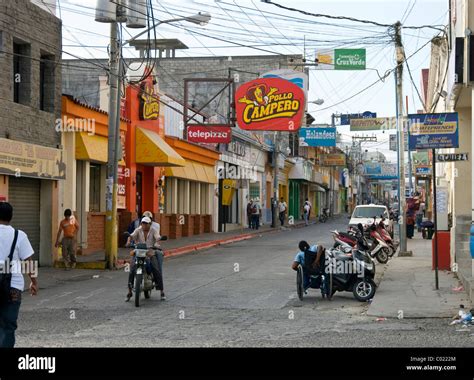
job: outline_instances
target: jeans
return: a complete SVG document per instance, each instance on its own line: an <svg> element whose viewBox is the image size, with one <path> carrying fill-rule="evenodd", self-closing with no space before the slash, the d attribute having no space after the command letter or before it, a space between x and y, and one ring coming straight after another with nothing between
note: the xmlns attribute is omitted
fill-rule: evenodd
<svg viewBox="0 0 474 380"><path fill-rule="evenodd" d="M158 288L158 290L163 291L164 289L162 271L162 254L163 253L159 252L150 258L146 258L147 261L150 260L155 284ZM133 287L136 270L135 259L133 259L131 264L129 277L128 282L128 286L130 290ZM159 255L161 257L156 257Z"/></svg>
<svg viewBox="0 0 474 380"><path fill-rule="evenodd" d="M15 344L15 331L17 328L17 321L19 313L21 302L21 291L13 288L11 288L10 294L10 298L5 305L0 306L0 348L13 348Z"/></svg>
<svg viewBox="0 0 474 380"><path fill-rule="evenodd" d="M260 223L259 222L259 215L257 214L253 214L252 217L252 228L258 230L259 228Z"/></svg>
<svg viewBox="0 0 474 380"><path fill-rule="evenodd" d="M279 213L279 217L281 224L281 226L284 226L285 216L285 212L281 212Z"/></svg>
<svg viewBox="0 0 474 380"><path fill-rule="evenodd" d="M304 218L306 227L308 224L309 226L309 215L308 213L304 213Z"/></svg>
<svg viewBox="0 0 474 380"><path fill-rule="evenodd" d="M423 214L416 214L416 224L418 229L421 229L421 224L423 220Z"/></svg>

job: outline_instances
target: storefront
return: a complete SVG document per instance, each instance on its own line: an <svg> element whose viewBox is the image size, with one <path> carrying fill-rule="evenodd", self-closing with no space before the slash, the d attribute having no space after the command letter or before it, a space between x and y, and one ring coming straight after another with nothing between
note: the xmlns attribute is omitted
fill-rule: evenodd
<svg viewBox="0 0 474 380"><path fill-rule="evenodd" d="M172 149L178 153L185 160L184 167L166 167L164 185L165 193L164 213L161 214L161 222L163 234L167 234L172 238L178 238L182 236L190 236L213 231L213 212L218 181L216 174L216 163L220 154L216 151L175 137L166 137L166 141Z"/></svg>
<svg viewBox="0 0 474 380"><path fill-rule="evenodd" d="M288 176L289 180L289 214L296 220L301 219L303 212L303 207L306 199L310 200L310 186L313 176L313 164L309 161L296 157L294 166L290 171ZM313 212L312 217L315 215Z"/></svg>
<svg viewBox="0 0 474 380"><path fill-rule="evenodd" d="M151 211L156 221L162 224L162 234L169 234L169 218L165 218L166 188L167 182L165 176L168 168L186 168L186 160L165 141L164 122L161 110L158 87L153 75L149 77L138 85L129 85L126 90L126 98L123 114L129 121L125 141L125 165L122 169L125 174L122 179L123 183L122 187L125 191L125 209L120 216L119 229L124 232L130 223L145 211Z"/></svg>
<svg viewBox="0 0 474 380"><path fill-rule="evenodd" d="M262 198L261 183L265 181L264 171L258 172L255 168L255 162L252 162L251 155L251 147L250 143L233 135L231 144L221 145L221 149L220 159L217 164L218 181L219 179L218 190L217 231L222 232L243 227L248 225L246 210L247 202L252 198L259 198L262 206ZM250 197L251 184L252 184L253 197Z"/></svg>
<svg viewBox="0 0 474 380"><path fill-rule="evenodd" d="M105 221L106 205L105 201L106 169L108 146L108 115L105 111L91 107L70 96L62 96L62 141L65 148L66 178L61 191L62 209L71 209L78 220L80 227L78 238L78 250L84 255L105 249ZM123 187L119 187L118 206L117 204L119 218L125 208L125 193ZM120 131L123 143L127 130L127 119L121 119L120 126ZM122 169L125 163L122 159L119 164Z"/></svg>
<svg viewBox="0 0 474 380"><path fill-rule="evenodd" d="M39 261L40 266L51 266L54 260L53 245L54 234L58 231L58 183L66 177L66 166L63 160L63 151L61 150L8 139L0 138L0 201L8 201L14 209L14 216L11 224L27 234L35 253L33 259Z"/></svg>

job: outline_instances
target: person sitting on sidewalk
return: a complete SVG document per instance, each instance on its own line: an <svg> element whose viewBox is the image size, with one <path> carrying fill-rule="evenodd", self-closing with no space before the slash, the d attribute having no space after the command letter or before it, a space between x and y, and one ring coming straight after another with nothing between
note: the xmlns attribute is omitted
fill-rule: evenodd
<svg viewBox="0 0 474 380"><path fill-rule="evenodd" d="M56 240L55 247L59 247L61 234L64 235L61 242L62 250L62 254L65 265L65 270L74 269L76 266L76 236L79 229L79 225L76 219L72 214L72 212L70 209L66 209L64 213L64 218L60 223L58 231Z"/></svg>
<svg viewBox="0 0 474 380"><path fill-rule="evenodd" d="M156 289L161 291L161 300L167 300L164 291L163 279L162 274L156 253L158 253L152 249L160 250L160 246L159 242L161 238L159 231L153 228L151 219L146 216L141 219L141 226L134 231L128 238L126 245L126 247L130 247L131 239L137 244L146 244L147 247L151 249L148 255L150 261L155 282ZM128 280L128 292L126 298L127 303L132 296L132 291L136 270L134 261L132 259L132 264L130 268L130 272Z"/></svg>

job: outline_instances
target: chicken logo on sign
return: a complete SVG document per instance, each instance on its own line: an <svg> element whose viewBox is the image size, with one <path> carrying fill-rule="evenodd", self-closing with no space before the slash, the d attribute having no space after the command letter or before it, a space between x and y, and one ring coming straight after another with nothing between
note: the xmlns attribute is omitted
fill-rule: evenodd
<svg viewBox="0 0 474 380"><path fill-rule="evenodd" d="M236 106L237 122L240 128L246 130L295 131L299 129L302 123L305 104L305 96L303 90L292 82L278 78L266 78L248 82L239 87L236 93Z"/></svg>

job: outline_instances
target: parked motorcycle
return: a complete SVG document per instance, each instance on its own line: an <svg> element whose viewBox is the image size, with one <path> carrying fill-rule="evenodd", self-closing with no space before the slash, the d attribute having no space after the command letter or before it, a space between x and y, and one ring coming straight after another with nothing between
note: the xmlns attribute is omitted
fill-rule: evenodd
<svg viewBox="0 0 474 380"><path fill-rule="evenodd" d="M368 228L370 238L372 241L372 246L369 252L371 256L376 258L379 263L384 264L388 262L390 256L391 250L387 244L384 239L377 230L377 226L374 221ZM375 222L375 217L374 220Z"/></svg>
<svg viewBox="0 0 474 380"><path fill-rule="evenodd" d="M389 232L386 229L384 222L384 218L382 217L381 221L378 223L377 227L377 231L384 240L390 249L389 257L393 257L398 247L398 243L393 240Z"/></svg>
<svg viewBox="0 0 474 380"><path fill-rule="evenodd" d="M356 248L349 253L341 251L342 247L330 249L326 251L326 261L328 264L327 271L332 274L332 284L330 298L338 291L351 291L358 301L365 302L373 298L376 291L376 285L374 281L375 275L375 264L373 260L366 251Z"/></svg>

